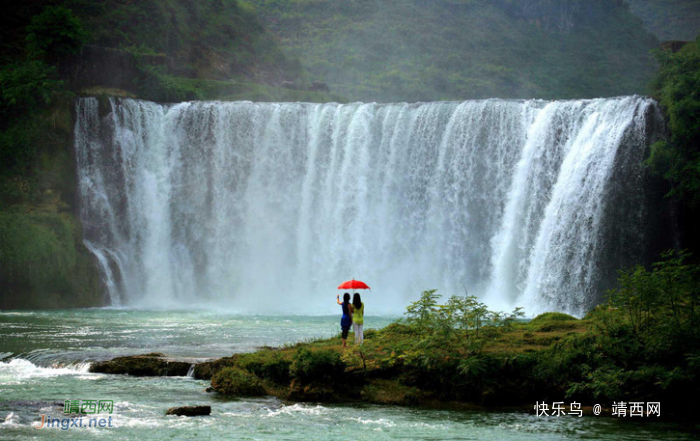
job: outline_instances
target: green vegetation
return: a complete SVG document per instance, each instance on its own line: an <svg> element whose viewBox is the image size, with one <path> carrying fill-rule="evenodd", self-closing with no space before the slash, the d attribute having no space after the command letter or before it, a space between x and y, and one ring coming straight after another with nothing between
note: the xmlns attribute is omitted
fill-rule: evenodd
<svg viewBox="0 0 700 441"><path fill-rule="evenodd" d="M295 353L293 357L293 362L290 368L290 375L304 382L318 381L319 382L332 382L343 374L345 366L338 352L327 350L323 350L312 352L304 347L300 347Z"/></svg>
<svg viewBox="0 0 700 441"><path fill-rule="evenodd" d="M3 18L3 56L20 57L28 51L30 55L47 54L51 62L71 60L70 56L78 51L82 42L104 47L116 48L143 55L163 54L167 59L166 67L170 75L194 78L219 79L246 78L251 82L273 82L282 78L296 80L303 72L298 61L285 55L276 43L272 35L265 30L255 15L240 6L236 0L222 0L203 2L180 0L152 0L133 2L110 0L97 2L89 0L40 0L8 10Z"/></svg>
<svg viewBox="0 0 700 441"><path fill-rule="evenodd" d="M262 386L260 380L254 375L246 371L236 367L227 367L212 377L212 386L226 395L239 396L245 397L248 396L259 396L265 394L265 390Z"/></svg>
<svg viewBox="0 0 700 441"><path fill-rule="evenodd" d="M648 52L659 45L657 39L643 29L624 4L600 0L548 1L482 0L348 0L247 0L241 5L255 9L289 52L298 57L313 79L326 81L333 91L351 100L374 101L415 101L458 100L489 97L565 99L644 93L656 67Z"/></svg>
<svg viewBox="0 0 700 441"><path fill-rule="evenodd" d="M326 102L330 101L345 102L342 97L325 93L268 86L261 84L233 81L204 80L176 77L152 72L141 88L140 96L145 99L151 99L157 101L176 102L194 100L210 100L239 101L244 100L260 102Z"/></svg>
<svg viewBox="0 0 700 441"><path fill-rule="evenodd" d="M4 117L0 126L0 272L0 308L45 308L93 306L103 303L99 279L91 256L82 244L81 225L73 213L72 203L75 197L75 167L70 148L73 120L65 91L57 80L20 75L5 74L10 70L0 73L0 82L14 86L3 89L1 111ZM44 69L40 62L29 61L24 65L33 68Z"/></svg>
<svg viewBox="0 0 700 441"><path fill-rule="evenodd" d="M696 378L700 367L700 333L698 329L700 290L700 266L687 263L688 253L668 253L650 270L638 267L620 272L619 287L609 292L609 300L582 319L559 313L545 313L529 321L522 320L519 308L510 314L494 313L472 297L453 296L443 303L435 291L427 291L407 309L406 318L379 330L366 331L364 345L342 349L340 337L232 356L219 365L212 386L220 394L231 395L226 388L218 385L232 373L240 379L239 368L258 378L244 377L248 381L260 381L267 394L298 401L361 401L380 404L458 406L467 403L486 405L532 405L536 402L576 401L584 405L601 404L608 408L618 401L662 401L665 413L693 417L690 404L699 390ZM235 370L221 370L225 365Z"/></svg>
<svg viewBox="0 0 700 441"><path fill-rule="evenodd" d="M666 141L653 144L649 161L654 170L670 181L673 187L668 195L677 197L690 206L697 206L700 202L700 40L687 44L680 52L657 51L656 55L661 67L653 84L655 97L659 100L667 116L671 137Z"/></svg>
<svg viewBox="0 0 700 441"><path fill-rule="evenodd" d="M71 215L64 213L13 211L2 210L0 216L0 283L3 287L3 294L0 300L0 308L30 307L35 308L80 307L93 306L98 300L94 297L99 294L99 280L91 270L91 258L78 241L80 228Z"/></svg>
<svg viewBox="0 0 700 441"><path fill-rule="evenodd" d="M31 19L31 23L27 28L27 52L30 57L38 59L44 59L51 63L56 64L66 57L76 54L87 40L88 35L80 19L73 15L72 11L62 6L53 7L48 5L42 12Z"/></svg>
<svg viewBox="0 0 700 441"><path fill-rule="evenodd" d="M689 41L694 40L698 35L700 19L700 9L696 0L626 0L632 13L640 17L646 28L652 32L662 41L674 40Z"/></svg>

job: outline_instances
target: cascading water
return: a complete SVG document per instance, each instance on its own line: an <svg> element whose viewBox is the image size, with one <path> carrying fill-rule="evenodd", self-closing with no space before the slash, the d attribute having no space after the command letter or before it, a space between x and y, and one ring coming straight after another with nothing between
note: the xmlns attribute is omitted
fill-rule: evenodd
<svg viewBox="0 0 700 441"><path fill-rule="evenodd" d="M655 102L639 96L580 101L480 101L407 104L340 104L194 102L166 105L125 99L100 103L95 97L78 100L75 132L84 240L100 263L113 304L154 307L215 306L234 310L303 313L332 310L337 284L352 277L367 281L375 292L367 295L375 311L399 312L424 289L437 288L444 294L476 294L498 309L522 304L529 314L551 309L581 314L600 298L601 289L610 283L602 268L642 260L645 252L645 209L641 160L649 141L649 120L657 112ZM625 189L636 189L623 197L629 207L622 211L613 206Z"/></svg>

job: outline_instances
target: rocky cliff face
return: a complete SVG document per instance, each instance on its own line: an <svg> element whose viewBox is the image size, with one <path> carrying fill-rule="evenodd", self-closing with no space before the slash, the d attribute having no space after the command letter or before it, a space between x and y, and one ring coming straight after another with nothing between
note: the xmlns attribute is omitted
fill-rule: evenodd
<svg viewBox="0 0 700 441"><path fill-rule="evenodd" d="M554 32L569 33L578 26L594 22L607 12L623 7L623 0L611 0L607 1L591 0L576 0L572 1L550 0L498 0L497 3L515 17L535 25L539 28Z"/></svg>
<svg viewBox="0 0 700 441"><path fill-rule="evenodd" d="M696 39L700 32L700 5L697 0L624 0L629 6L630 11L641 19L646 29L653 33L662 41L673 40L691 41Z"/></svg>

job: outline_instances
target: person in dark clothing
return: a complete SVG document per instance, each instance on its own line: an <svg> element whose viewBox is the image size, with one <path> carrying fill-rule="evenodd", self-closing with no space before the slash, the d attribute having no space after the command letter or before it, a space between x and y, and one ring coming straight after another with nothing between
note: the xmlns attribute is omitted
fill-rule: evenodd
<svg viewBox="0 0 700 441"><path fill-rule="evenodd" d="M350 301L350 294L346 292L343 297L343 301L341 304L338 294L336 299L338 304L342 306L342 314L341 323L342 337L343 347L346 347L347 338L352 322L353 307Z"/></svg>

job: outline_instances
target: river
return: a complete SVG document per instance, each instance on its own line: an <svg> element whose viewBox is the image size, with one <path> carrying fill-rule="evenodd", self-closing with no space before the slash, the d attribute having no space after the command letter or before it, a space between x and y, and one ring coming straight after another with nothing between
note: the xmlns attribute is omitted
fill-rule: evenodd
<svg viewBox="0 0 700 441"><path fill-rule="evenodd" d="M253 350L261 346L277 346L337 334L337 316L249 316L208 311L153 311L111 308L50 311L0 311L0 440L16 440L65 438L76 439L145 439L336 440L563 440L692 440L691 435L666 422L606 416L536 417L533 410L442 410L372 405L333 405L309 403L284 403L274 398L226 399L205 391L210 383L189 377L138 377L88 373L89 363L122 355L157 351L194 361ZM43 414L62 419L64 400L113 400L113 412L102 411L99 416L112 417L104 427L35 428ZM199 404L212 406L211 417L189 417L165 416L166 409L174 406ZM381 328L397 318L367 316L366 328Z"/></svg>

